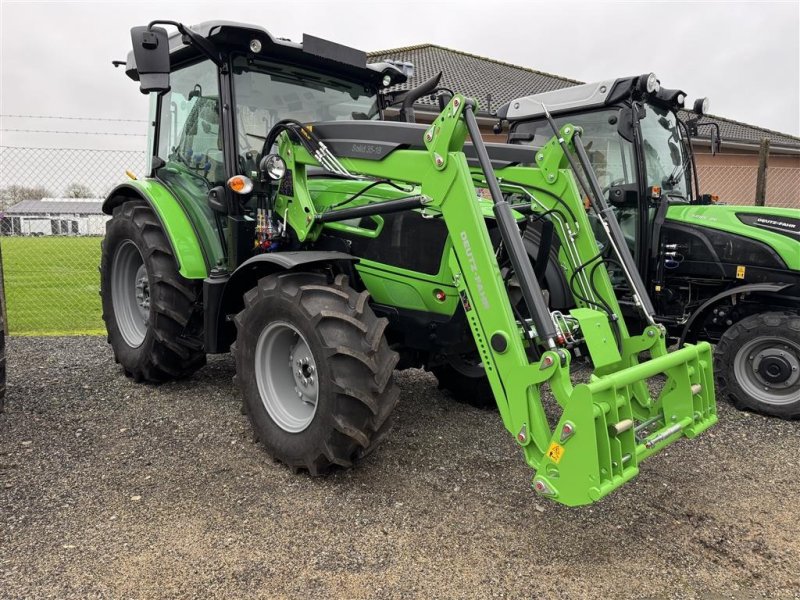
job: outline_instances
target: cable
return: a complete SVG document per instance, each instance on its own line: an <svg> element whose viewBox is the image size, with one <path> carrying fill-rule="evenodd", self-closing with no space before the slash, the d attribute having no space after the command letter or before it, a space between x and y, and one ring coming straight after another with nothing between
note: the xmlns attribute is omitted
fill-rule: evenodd
<svg viewBox="0 0 800 600"><path fill-rule="evenodd" d="M592 305L607 313L610 317L612 313L604 306L598 303L584 297L575 290L574 283L575 277L585 268L593 262L602 257L602 253L597 253L593 258L589 259L578 267L570 276L569 287L572 292L577 298L590 305Z"/></svg>
<svg viewBox="0 0 800 600"><path fill-rule="evenodd" d="M382 179L373 182L363 188L358 192L346 199L338 203L329 206L326 211L334 210L350 203L371 189L382 184L386 184L391 186L400 191L408 193L414 190L404 188L387 179Z"/></svg>

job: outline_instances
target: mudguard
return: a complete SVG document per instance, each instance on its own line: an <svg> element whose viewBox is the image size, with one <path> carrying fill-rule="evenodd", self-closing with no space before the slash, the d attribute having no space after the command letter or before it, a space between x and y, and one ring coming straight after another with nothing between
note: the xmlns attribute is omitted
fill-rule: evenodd
<svg viewBox="0 0 800 600"><path fill-rule="evenodd" d="M208 266L197 234L182 206L169 190L155 179L131 180L119 185L110 192L103 204L102 209L105 214L112 215L115 207L129 200L141 200L146 202L154 211L166 235L178 264L180 274L186 279L204 279L208 274Z"/></svg>
<svg viewBox="0 0 800 600"><path fill-rule="evenodd" d="M800 296L800 290L794 284L768 283L761 283L757 284L747 284L726 290L714 296L701 305L689 318L681 334L678 345L681 348L688 339L693 342L696 338L695 331L696 326L703 323L705 317L714 306L724 299L734 295L752 293L780 294L785 296L789 295L796 296ZM790 294L791 288L795 288L794 293Z"/></svg>
<svg viewBox="0 0 800 600"><path fill-rule="evenodd" d="M302 251L296 252L289 251L257 255L244 262L229 276L212 276L204 280L204 292L205 344L207 353L219 353L227 351L235 336L231 323L227 320L227 316L241 310L244 305L244 294L256 284L260 278L281 271L287 271L305 266L336 263L344 264L356 262L357 258L345 253L333 251ZM347 272L347 268L340 271Z"/></svg>

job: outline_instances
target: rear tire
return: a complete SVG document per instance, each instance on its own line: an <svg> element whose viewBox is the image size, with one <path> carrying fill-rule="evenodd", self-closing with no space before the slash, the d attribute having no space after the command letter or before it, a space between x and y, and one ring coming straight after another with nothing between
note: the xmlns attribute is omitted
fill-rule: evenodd
<svg viewBox="0 0 800 600"><path fill-rule="evenodd" d="M437 379L439 389L447 391L456 402L467 404L482 409L489 410L497 408L496 401L484 369L480 364L475 362L477 358L477 352L473 355L466 355L453 358L449 363L432 367L431 371Z"/></svg>
<svg viewBox="0 0 800 600"><path fill-rule="evenodd" d="M203 346L202 283L185 279L179 274L173 253L161 226L152 209L141 201L128 201L116 207L106 226L106 235L102 243L101 270L101 293L104 319L116 362L120 363L126 375L137 381L159 382L186 377L204 365L206 359Z"/></svg>
<svg viewBox="0 0 800 600"><path fill-rule="evenodd" d="M236 378L244 399L244 406L258 438L269 454L295 470L307 470L313 475L323 475L337 467L349 468L373 450L390 430L392 412L399 398L399 390L393 379L393 371L398 359L398 354L390 350L383 334L388 320L377 318L368 304L367 292L358 293L347 285L346 277L339 275L331 285L325 275L308 273L283 273L262 278L244 297L245 307L236 317L237 340L231 348L236 364Z"/></svg>
<svg viewBox="0 0 800 600"><path fill-rule="evenodd" d="M730 398L737 408L786 419L800 418L800 315L786 312L768 312L749 316L730 327L722 336L716 347L715 357L717 386L721 396Z"/></svg>

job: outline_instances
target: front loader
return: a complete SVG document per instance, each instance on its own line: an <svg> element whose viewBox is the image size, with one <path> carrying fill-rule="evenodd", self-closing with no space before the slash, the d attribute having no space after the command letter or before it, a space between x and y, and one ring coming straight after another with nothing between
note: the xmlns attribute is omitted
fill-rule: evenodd
<svg viewBox="0 0 800 600"><path fill-rule="evenodd" d="M380 88L397 76L396 66L368 66L359 52L308 36L302 46L273 38L260 27L214 22L191 29L175 23L181 35L170 36L155 23L132 31L134 50L126 69L153 98L153 155L149 177L117 187L104 206L112 214L103 248L101 292L110 343L125 372L137 379L159 381L186 375L199 368L206 353L233 351L236 377L251 422L266 451L292 468L319 474L354 465L385 438L399 394L392 375L397 366L429 366L476 348L505 426L535 472L531 487L543 496L572 507L597 501L638 474L641 461L683 437L694 438L716 421L711 350L706 342L667 352L664 329L651 319L652 307L623 242L614 247L647 326L633 335L626 326L584 209L582 187L616 242L620 234L582 152L579 133L568 125L540 151L503 145L488 147L481 141L472 100L455 93L431 127L361 118L381 111ZM560 253L562 271L582 292L576 309L551 312L523 241L526 213L547 214L566 237ZM527 154L514 180L497 181L492 164L509 152ZM589 356L595 369L587 382L572 382L569 365L577 354ZM490 190L491 201L476 201L476 179ZM542 390L549 389L558 405L546 411ZM512 188L524 197L511 205L507 199ZM308 120L310 112L344 118ZM266 121L265 132L254 132L251 124ZM570 167L577 159L581 167L577 181Z"/></svg>

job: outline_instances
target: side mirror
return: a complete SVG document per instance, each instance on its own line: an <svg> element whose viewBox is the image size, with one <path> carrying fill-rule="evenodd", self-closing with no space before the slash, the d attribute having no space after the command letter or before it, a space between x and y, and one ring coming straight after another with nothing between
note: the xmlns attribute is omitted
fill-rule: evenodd
<svg viewBox="0 0 800 600"><path fill-rule="evenodd" d="M634 139L633 126L633 109L627 106L620 109L617 118L617 131L620 137L633 144Z"/></svg>
<svg viewBox="0 0 800 600"><path fill-rule="evenodd" d="M721 145L721 139L717 127L712 127L711 132L711 150L712 156L716 155L720 151Z"/></svg>
<svg viewBox="0 0 800 600"><path fill-rule="evenodd" d="M224 186L217 186L208 191L207 202L210 208L215 211L224 214L228 212L227 206L225 202L225 190Z"/></svg>
<svg viewBox="0 0 800 600"><path fill-rule="evenodd" d="M442 91L444 92L439 93L437 97L439 109L439 113L443 111L449 103L452 98L452 94Z"/></svg>
<svg viewBox="0 0 800 600"><path fill-rule="evenodd" d="M617 186L610 186L608 196L609 203L619 208L628 207L634 207L638 206L639 198L639 194L635 184L625 184Z"/></svg>
<svg viewBox="0 0 800 600"><path fill-rule="evenodd" d="M131 29L131 37L135 64L140 84L140 91L144 94L152 92L167 92L170 88L170 60L168 35L166 29L159 27L138 26Z"/></svg>

